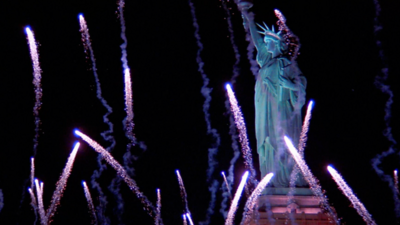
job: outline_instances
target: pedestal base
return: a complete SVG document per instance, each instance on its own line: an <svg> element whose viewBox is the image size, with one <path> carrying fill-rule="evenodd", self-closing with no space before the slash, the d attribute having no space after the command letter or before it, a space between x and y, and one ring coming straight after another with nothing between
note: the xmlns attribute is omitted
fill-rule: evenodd
<svg viewBox="0 0 400 225"><path fill-rule="evenodd" d="M312 195L311 191L307 188L296 188L294 195L290 200L287 195L289 188L267 188L264 192L265 194L260 196L257 203L258 215L254 215L254 219L251 224L267 225L271 224L278 225L284 224L311 225L330 225L334 224L333 219L320 208L319 199Z"/></svg>

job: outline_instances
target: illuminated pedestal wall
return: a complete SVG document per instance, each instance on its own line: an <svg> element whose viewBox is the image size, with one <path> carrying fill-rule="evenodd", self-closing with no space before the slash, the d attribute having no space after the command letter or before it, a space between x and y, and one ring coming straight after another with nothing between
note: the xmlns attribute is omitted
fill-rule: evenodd
<svg viewBox="0 0 400 225"><path fill-rule="evenodd" d="M273 188L269 188L264 192L265 194L260 196L257 203L258 215L254 215L254 219L252 224L268 225L271 224L277 225L286 224L309 225L330 225L334 224L331 217L328 214L324 213L320 207L319 200L313 195L309 189L305 188L297 188L290 204L288 204L289 198L287 195L288 189L284 188L277 189Z"/></svg>

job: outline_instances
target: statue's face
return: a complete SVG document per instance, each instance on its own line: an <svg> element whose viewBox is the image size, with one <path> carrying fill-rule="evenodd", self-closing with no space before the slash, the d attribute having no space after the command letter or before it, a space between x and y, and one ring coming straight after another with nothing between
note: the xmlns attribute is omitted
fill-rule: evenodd
<svg viewBox="0 0 400 225"><path fill-rule="evenodd" d="M273 56L274 57L280 54L281 54L281 53L278 47L279 46L277 42L272 38L265 36L267 37L264 37L265 46L268 52L272 54Z"/></svg>

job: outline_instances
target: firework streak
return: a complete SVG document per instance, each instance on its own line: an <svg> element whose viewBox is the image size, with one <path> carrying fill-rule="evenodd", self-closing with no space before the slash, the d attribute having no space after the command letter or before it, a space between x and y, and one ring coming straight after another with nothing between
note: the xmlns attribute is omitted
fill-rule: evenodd
<svg viewBox="0 0 400 225"><path fill-rule="evenodd" d="M188 218L189 222L190 225L194 225L194 224L190 215L190 213L186 213L186 217Z"/></svg>
<svg viewBox="0 0 400 225"><path fill-rule="evenodd" d="M135 193L138 198L142 203L144 207L144 208L147 212L152 218L156 219L156 211L153 205L147 198L139 189L139 188L134 180L130 177L126 171L113 157L110 153L106 151L103 147L93 140L86 135L77 130L75 130L75 134L80 137L93 148L96 152L100 153L107 163L115 169L117 173L127 184L131 190ZM160 224L162 224L162 221L160 217Z"/></svg>
<svg viewBox="0 0 400 225"><path fill-rule="evenodd" d="M45 211L43 201L43 183L41 182L42 189L41 187L40 187L38 179L35 179L35 183L37 196L38 204L38 209L42 225L47 225L47 220Z"/></svg>
<svg viewBox="0 0 400 225"><path fill-rule="evenodd" d="M361 202L355 195L352 190L337 171L332 167L328 165L328 170L339 187L342 191L345 196L352 202L353 206L368 225L376 225L375 221L372 218L365 207Z"/></svg>
<svg viewBox="0 0 400 225"><path fill-rule="evenodd" d="M85 181L83 181L82 184L84 191L84 193L88 203L88 207L91 214L92 220L92 224L97 224L97 218L94 205L92 199L89 189Z"/></svg>
<svg viewBox="0 0 400 225"><path fill-rule="evenodd" d="M228 182L224 172L222 171L221 173L224 179L225 184L227 189L227 191L232 202L232 197Z"/></svg>
<svg viewBox="0 0 400 225"><path fill-rule="evenodd" d="M226 87L231 105L231 110L235 120L236 125L239 131L239 138L241 145L246 168L250 170L250 178L253 184L257 184L257 182L255 178L256 173L254 169L252 161L253 161L252 156L251 150L249 146L249 142L248 142L246 126L244 121L242 113L239 107L233 91L232 92L231 86L227 83Z"/></svg>
<svg viewBox="0 0 400 225"><path fill-rule="evenodd" d="M238 187L231 205L229 210L227 218L225 222L225 225L232 225L234 221L235 213L237 209L238 206L237 206L245 185L248 177L249 173L247 170L242 177L242 179Z"/></svg>
<svg viewBox="0 0 400 225"><path fill-rule="evenodd" d="M157 210L156 221L156 225L159 225L159 223L161 216L161 196L160 189L157 189Z"/></svg>
<svg viewBox="0 0 400 225"><path fill-rule="evenodd" d="M266 186L270 181L274 174L272 173L270 173L265 176L264 177L259 183L248 199L245 205L245 209L243 215L242 222L241 224L247 225L245 224L250 224L252 217L251 217L253 213L254 207L259 196Z"/></svg>
<svg viewBox="0 0 400 225"><path fill-rule="evenodd" d="M310 101L307 108L307 112L304 120L302 128L302 132L301 132L298 146L300 155L304 160L304 149L306 144L305 144L307 140L307 135L309 128L311 116L311 111L313 107L313 101ZM296 181L298 178L298 174L300 173L300 169L298 165L296 164L295 164L291 173L289 186L290 188L288 195L288 202L291 202L293 199L293 197L295 189L295 185Z"/></svg>
<svg viewBox="0 0 400 225"><path fill-rule="evenodd" d="M40 123L39 112L42 103L41 100L42 95L41 82L41 69L39 63L39 58L36 41L35 40L33 32L31 31L29 27L27 27L26 30L30 51L31 59L32 59L34 74L33 72L34 77L33 81L35 94L35 104L33 110L33 112L35 120L35 127L34 146L33 151L34 149L34 156L36 155L37 147L38 146L39 128Z"/></svg>
<svg viewBox="0 0 400 225"><path fill-rule="evenodd" d="M180 192L184 207L184 213L186 214L190 213L188 205L187 196L187 195L183 181L180 175L180 174L179 170L176 170L176 173L177 175L180 188Z"/></svg>
<svg viewBox="0 0 400 225"><path fill-rule="evenodd" d="M311 189L313 192L315 196L317 196L322 204L323 208L328 212L333 219L335 223L339 225L340 223L338 220L336 215L332 210L322 190L320 185L319 185L317 180L313 175L307 165L298 152L288 137L284 136L284 139L288 149L292 155L300 169L303 174L304 177L309 184Z"/></svg>
<svg viewBox="0 0 400 225"><path fill-rule="evenodd" d="M76 155L79 148L80 144L81 143L77 142L74 147L72 152L69 157L65 167L61 176L60 177L59 181L57 182L55 191L54 191L52 199L51 204L47 211L47 218L49 224L56 211L57 207L60 203L60 200L66 187L67 183L67 181L71 172Z"/></svg>

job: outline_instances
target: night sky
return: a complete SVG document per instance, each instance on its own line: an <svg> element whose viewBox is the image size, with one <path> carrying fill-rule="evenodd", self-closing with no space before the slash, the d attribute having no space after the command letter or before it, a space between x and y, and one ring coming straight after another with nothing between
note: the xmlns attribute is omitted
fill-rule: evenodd
<svg viewBox="0 0 400 225"><path fill-rule="evenodd" d="M78 14L83 13L89 28L103 94L113 111L109 118L114 123L114 134L117 144L111 152L120 163L128 142L123 131L124 107L124 88L121 58L121 29L116 1L71 0L67 1L41 1L3 0L0 4L0 90L1 110L0 187L4 195L4 207L0 214L0 224L33 224L35 218L26 192L30 170L30 159L33 155L34 122L33 109L35 98L32 81L32 65L24 29L28 24L32 29L39 44L43 92L39 144L36 157L36 176L44 182L44 204L48 207L55 186L75 142L80 140L72 134L76 127L106 147L110 144L102 139L100 133L107 129L102 117L107 112L96 96L96 87L90 60L85 53L79 30ZM388 95L381 92L374 83L376 76L382 76L381 69L387 64L389 77L385 82L393 92L392 118L389 124L394 138L400 139L399 66L399 14L400 4L396 1L380 1L382 30L375 37L374 32L375 7L373 0L333 1L268 1L254 0L253 10L256 15L256 22L277 23L272 9L279 8L287 19L287 24L302 42L298 64L307 80L307 100L315 100L305 156L306 162L325 190L331 204L346 224L363 224L363 220L338 188L325 168L330 163L341 173L378 224L395 224L394 200L387 183L382 181L372 167L371 160L378 154L388 150L391 144L383 135L385 110ZM160 188L162 196L162 217L165 224L181 224L182 207L175 170L180 170L188 195L189 206L195 225L204 220L210 196L207 183L208 149L216 142L206 131L203 110L204 99L200 91L203 83L196 60L197 47L188 1L127 1L124 11L127 29L128 47L128 60L132 75L135 131L137 139L147 145L147 150L136 147L131 151L137 158L133 163L136 183L152 202L156 203L156 188ZM222 183L221 170L227 171L233 154L229 132L229 113L225 108L226 95L224 85L231 79L235 57L229 36L226 14L219 0L194 1L204 49L201 54L205 72L209 78L212 98L210 109L211 125L220 133L221 143L216 159L219 162L212 177ZM82 142L60 206L52 224L90 224L90 218L81 183L82 179L88 181L97 166L97 154L86 143ZM240 14L232 1L227 3L230 10L235 38L241 56L239 66L240 75L233 86L245 119L255 164L258 168L254 129L254 80L247 57L245 34ZM121 191L126 205L121 224L153 224L153 220L143 210L135 195L122 182ZM114 225L119 223L113 212L116 203L107 188L117 173L109 166L99 181L108 201L106 214ZM387 175L400 166L400 161L397 152L385 158L380 166ZM220 189L217 193L217 203L211 224L223 224L223 218L219 212L222 193ZM235 164L235 190L245 169L242 157ZM385 59L381 60L375 38L380 41ZM97 192L91 188L94 204L98 205ZM245 198L236 216L239 224Z"/></svg>

